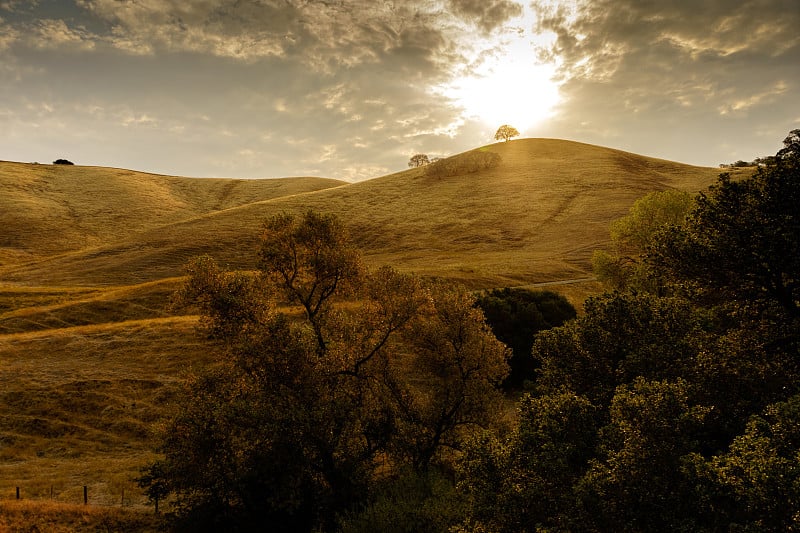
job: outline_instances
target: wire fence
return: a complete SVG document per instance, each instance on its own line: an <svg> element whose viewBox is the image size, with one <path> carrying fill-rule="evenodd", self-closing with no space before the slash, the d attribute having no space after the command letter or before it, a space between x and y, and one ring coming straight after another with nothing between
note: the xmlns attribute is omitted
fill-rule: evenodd
<svg viewBox="0 0 800 533"><path fill-rule="evenodd" d="M50 501L56 503L79 504L88 506L129 508L141 510L149 507L157 514L159 510L159 500L152 501L143 493L139 490L124 487L113 493L108 490L93 490L91 486L87 485L68 487L58 487L51 485L48 491L41 488L31 491L26 491L24 485L13 486L12 491L4 491L0 498L6 500L26 500L38 502Z"/></svg>

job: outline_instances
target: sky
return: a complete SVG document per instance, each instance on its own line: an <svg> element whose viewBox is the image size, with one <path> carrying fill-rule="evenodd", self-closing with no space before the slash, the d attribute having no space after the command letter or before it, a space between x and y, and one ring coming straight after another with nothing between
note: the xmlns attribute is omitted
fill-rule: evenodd
<svg viewBox="0 0 800 533"><path fill-rule="evenodd" d="M63 157L77 164L108 166L183 176L243 178L317 176L358 181L405 169L411 155L447 156L494 142L494 133L502 123L516 127L522 136L569 139L707 167L776 153L789 131L800 127L800 0L433 0L0 0L0 160L48 163Z"/></svg>

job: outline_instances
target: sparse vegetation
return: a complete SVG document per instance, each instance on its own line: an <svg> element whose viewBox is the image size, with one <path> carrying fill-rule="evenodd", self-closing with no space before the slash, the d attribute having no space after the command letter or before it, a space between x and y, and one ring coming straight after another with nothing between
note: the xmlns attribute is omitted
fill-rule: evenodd
<svg viewBox="0 0 800 533"><path fill-rule="evenodd" d="M489 151L483 151L477 150L438 160L429 164L425 169L425 176L442 178L460 175L470 174L493 168L499 165L502 159L499 154Z"/></svg>

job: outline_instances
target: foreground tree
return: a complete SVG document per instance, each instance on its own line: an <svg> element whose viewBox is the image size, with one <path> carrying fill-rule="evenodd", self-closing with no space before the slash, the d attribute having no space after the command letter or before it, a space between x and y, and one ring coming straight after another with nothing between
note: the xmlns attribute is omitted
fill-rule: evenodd
<svg viewBox="0 0 800 533"><path fill-rule="evenodd" d="M292 531L333 530L337 515L366 502L384 462L422 471L449 462L472 430L491 424L501 397L495 388L507 371L507 353L474 308L474 301L464 290L428 284L388 268L366 270L338 220L309 211L301 220L288 214L274 217L264 225L258 274L226 273L207 258L194 261L182 299L200 304L204 324L224 354L217 366L188 382L180 410L167 429L162 447L164 458L149 467L141 481L152 496L174 496L180 526L194 531L218 529ZM282 301L296 305L302 317L291 317L276 306Z"/></svg>
<svg viewBox="0 0 800 533"><path fill-rule="evenodd" d="M660 274L673 282L691 286L705 301L740 307L747 306L761 314L776 314L796 320L800 318L800 221L796 209L800 202L800 152L787 151L783 157L776 157L775 166L760 167L750 178L734 182L728 174L722 174L717 184L697 199L697 206L683 227L672 227L660 236L650 252L653 264L660 269Z"/></svg>
<svg viewBox="0 0 800 533"><path fill-rule="evenodd" d="M503 140L507 142L512 138L520 135L519 131L515 128L509 125L503 125L499 127L494 136L495 140Z"/></svg>

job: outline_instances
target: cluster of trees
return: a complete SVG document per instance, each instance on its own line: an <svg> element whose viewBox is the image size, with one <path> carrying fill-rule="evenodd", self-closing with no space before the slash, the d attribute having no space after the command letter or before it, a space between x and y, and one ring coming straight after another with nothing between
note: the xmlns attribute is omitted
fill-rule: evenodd
<svg viewBox="0 0 800 533"><path fill-rule="evenodd" d="M726 174L708 192L695 199L684 218L677 215L686 208L681 196L648 199L615 227L622 248L627 246L631 259L621 264L622 274L612 277L616 291L586 302L584 316L537 336L532 352L539 365L534 391L520 400L518 426L508 435L486 433L476 439L461 464L460 489L469 495L465 531L794 531L800 529L800 236L796 205L800 199L800 153L788 138L774 165L758 169L751 178L733 182ZM672 222L655 230L645 227L641 236L632 231L639 216L658 203L664 207L663 220Z"/></svg>
<svg viewBox="0 0 800 533"><path fill-rule="evenodd" d="M336 219L310 212L300 219L283 214L267 222L261 242L258 274L226 272L208 258L195 259L178 301L199 304L205 329L224 354L217 365L188 382L181 408L165 431L161 459L147 468L141 481L152 497L173 497L179 524L191 530L382 531L518 532L523 531L792 531L800 529L800 278L800 146L790 134L771 166L759 167L750 178L734 181L723 173L717 184L695 199L672 193L649 196L613 227L615 247L600 264L613 291L587 301L584 314L575 318L557 297L527 297L510 290L492 292L477 300L459 288L386 269L366 270ZM511 420L503 409L499 387L508 372L509 351L491 332L481 308L497 334L520 355L528 349L519 336L533 336L539 314L547 315L527 357L518 358L517 378L530 380Z"/></svg>
<svg viewBox="0 0 800 533"><path fill-rule="evenodd" d="M502 159L500 155L494 152L486 150L477 150L450 157L435 160L425 167L424 172L427 177L441 178L472 173L496 167L501 163Z"/></svg>

